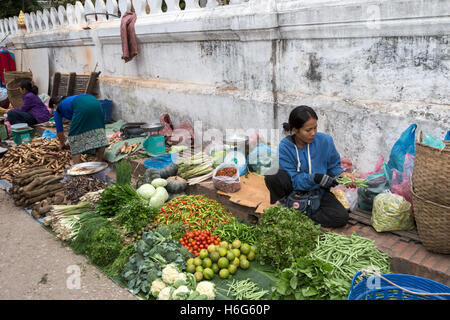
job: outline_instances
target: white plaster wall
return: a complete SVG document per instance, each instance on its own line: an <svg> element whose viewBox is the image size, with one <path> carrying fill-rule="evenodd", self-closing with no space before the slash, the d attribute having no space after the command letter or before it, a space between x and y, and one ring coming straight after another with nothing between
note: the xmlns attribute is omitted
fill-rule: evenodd
<svg viewBox="0 0 450 320"><path fill-rule="evenodd" d="M241 128L269 129L278 128L287 120L290 111L295 105L306 104L316 109L319 115L319 130L332 135L341 156L352 159L359 170L366 171L372 170L379 155L383 154L387 161L392 146L403 131L412 123L417 123L424 132L443 137L450 128L450 84L449 80L450 58L449 38L450 32L450 8L448 0L429 0L427 7L420 0L366 1L359 0L329 1L254 0L240 5L138 17L136 25L139 53L130 63L123 63L119 29L120 20L88 23L90 28L85 30L78 26L11 37L12 45L25 50L48 47L49 71L89 73L98 65L101 98L114 100L113 116L128 121L155 121L164 113L169 113L175 126L186 119L193 123L201 120L203 130L214 128L221 130ZM375 25L367 19L374 8L378 8L380 16Z"/></svg>

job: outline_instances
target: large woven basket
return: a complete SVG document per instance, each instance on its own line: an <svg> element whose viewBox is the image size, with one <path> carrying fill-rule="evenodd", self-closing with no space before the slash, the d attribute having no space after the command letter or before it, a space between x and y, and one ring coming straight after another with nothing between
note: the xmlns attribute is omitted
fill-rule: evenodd
<svg viewBox="0 0 450 320"><path fill-rule="evenodd" d="M13 107L13 108L17 108L21 106L23 104L23 100L21 91L19 85L17 84L18 80L23 80L21 79L16 79L11 81L6 85L6 86L8 94L8 98Z"/></svg>
<svg viewBox="0 0 450 320"><path fill-rule="evenodd" d="M422 198L441 204L445 206L450 206L450 145L446 144L446 148L440 149L421 143L422 139L422 134L420 131L415 146L415 154L414 167L412 175L412 182L415 187L415 193Z"/></svg>
<svg viewBox="0 0 450 320"><path fill-rule="evenodd" d="M419 238L426 249L437 253L450 254L450 206L447 206L425 199L417 194L415 184L411 183L411 190L412 202L414 207L415 217Z"/></svg>
<svg viewBox="0 0 450 320"><path fill-rule="evenodd" d="M7 84L12 81L18 79L32 79L32 72L13 71L9 71L11 72L4 72L5 84Z"/></svg>

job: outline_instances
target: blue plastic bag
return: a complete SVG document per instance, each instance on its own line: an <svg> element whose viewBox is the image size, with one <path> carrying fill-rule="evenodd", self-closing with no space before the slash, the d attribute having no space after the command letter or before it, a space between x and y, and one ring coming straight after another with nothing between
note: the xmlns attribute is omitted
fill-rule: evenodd
<svg viewBox="0 0 450 320"><path fill-rule="evenodd" d="M448 131L447 132L447 133L444 139L444 140L448 141L446 140L450 140L450 130Z"/></svg>
<svg viewBox="0 0 450 320"><path fill-rule="evenodd" d="M177 154L166 154L151 158L150 158L144 161L144 166L146 169L153 168L158 169L165 168L163 167L172 163L175 163L177 159Z"/></svg>
<svg viewBox="0 0 450 320"><path fill-rule="evenodd" d="M417 124L412 124L404 131L400 137L396 142L392 148L388 164L387 163L388 169L389 181L392 177L392 170L395 169L399 171L399 172L403 172L403 167L405 159L405 155L408 153L415 156L415 137L417 126Z"/></svg>
<svg viewBox="0 0 450 320"><path fill-rule="evenodd" d="M48 140L49 139L56 138L57 136L57 134L52 131L47 129L43 132L42 137Z"/></svg>

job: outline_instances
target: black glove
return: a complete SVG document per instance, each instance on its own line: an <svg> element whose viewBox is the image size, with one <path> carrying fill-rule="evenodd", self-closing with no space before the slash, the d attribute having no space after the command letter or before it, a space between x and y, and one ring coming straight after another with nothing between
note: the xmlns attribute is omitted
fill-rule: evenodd
<svg viewBox="0 0 450 320"><path fill-rule="evenodd" d="M314 181L322 187L326 189L328 189L330 188L338 185L338 182L333 178L325 174L315 174L314 177Z"/></svg>

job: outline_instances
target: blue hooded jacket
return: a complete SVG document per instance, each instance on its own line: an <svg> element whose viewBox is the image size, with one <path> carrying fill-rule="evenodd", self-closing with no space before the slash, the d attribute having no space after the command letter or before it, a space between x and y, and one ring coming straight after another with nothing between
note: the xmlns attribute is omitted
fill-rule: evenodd
<svg viewBox="0 0 450 320"><path fill-rule="evenodd" d="M287 172L291 179L294 190L309 191L318 189L320 186L314 180L314 174L326 174L332 177L338 176L344 171L341 166L341 159L339 154L335 147L332 137L326 134L318 132L315 137L312 143L307 145L303 148L297 146L297 151L293 135L283 138L279 145L279 168ZM310 171L308 157L308 146L311 163L311 174ZM325 193L321 188L321 197ZM298 149L298 158L297 156Z"/></svg>

